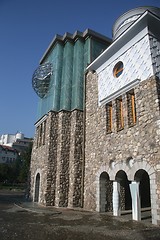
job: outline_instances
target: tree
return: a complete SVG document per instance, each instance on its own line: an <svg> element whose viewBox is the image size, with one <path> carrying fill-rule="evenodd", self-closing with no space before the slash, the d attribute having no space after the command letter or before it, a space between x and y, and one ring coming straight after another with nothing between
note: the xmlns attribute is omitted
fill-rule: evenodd
<svg viewBox="0 0 160 240"><path fill-rule="evenodd" d="M18 181L24 183L26 183L28 180L28 178L30 167L31 156L33 143L30 143L29 147L24 151L20 154L21 164L20 170L19 172Z"/></svg>
<svg viewBox="0 0 160 240"><path fill-rule="evenodd" d="M29 147L24 151L20 154L18 155L17 159L13 162L9 164L3 163L4 164L0 164L0 183L6 183L10 184L21 183L27 183L28 181L30 165L31 156L32 148L33 143L30 143Z"/></svg>
<svg viewBox="0 0 160 240"><path fill-rule="evenodd" d="M0 182L3 183L8 182L8 176L10 176L10 166L9 168L8 164L2 164L4 163L0 164Z"/></svg>

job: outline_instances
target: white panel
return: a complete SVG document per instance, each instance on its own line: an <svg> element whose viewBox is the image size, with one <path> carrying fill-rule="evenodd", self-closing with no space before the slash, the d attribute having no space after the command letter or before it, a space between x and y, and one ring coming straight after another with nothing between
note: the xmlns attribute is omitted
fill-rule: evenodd
<svg viewBox="0 0 160 240"><path fill-rule="evenodd" d="M153 71L151 55L149 40L149 36L147 34L144 38L135 44L128 50L119 56L115 56L115 60L101 71L98 74L98 79L99 101L99 106L105 99L106 103L108 98L109 100L111 95L112 95L119 90L123 88L125 89L125 86L130 84L131 83L136 79L140 79L142 81L153 75ZM113 69L115 65L118 61L122 61L124 65L124 69L122 74L117 78L116 79L113 75Z"/></svg>
<svg viewBox="0 0 160 240"><path fill-rule="evenodd" d="M151 36L150 37L150 41L151 49L152 59L154 71L154 74L158 76L160 79L160 41L157 39Z"/></svg>

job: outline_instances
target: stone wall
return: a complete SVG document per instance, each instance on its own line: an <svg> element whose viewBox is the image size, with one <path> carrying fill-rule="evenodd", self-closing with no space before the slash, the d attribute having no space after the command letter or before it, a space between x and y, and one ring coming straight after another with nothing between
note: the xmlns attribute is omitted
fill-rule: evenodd
<svg viewBox="0 0 160 240"><path fill-rule="evenodd" d="M83 180L82 176L83 172L83 158L82 154L83 140L83 112L79 110L75 110L71 112L69 111L52 112L54 111L49 112L46 121L45 143L43 145L37 146L38 138L39 134L37 133L35 137L33 149L32 153L31 166L31 198L34 199L34 190L36 174L40 172L40 195L39 202L46 205L50 206L71 207L82 207L82 192Z"/></svg>
<svg viewBox="0 0 160 240"><path fill-rule="evenodd" d="M71 147L70 166L70 177L71 175L71 171L73 174L73 181L69 181L72 182L73 182L73 192L71 198L70 196L71 200L73 197L73 202L72 206L75 207L82 207L83 203L83 174L84 168L83 142L83 112L78 111L74 111L73 113L72 111L72 120L71 137L72 141L73 139Z"/></svg>
<svg viewBox="0 0 160 240"><path fill-rule="evenodd" d="M48 145L49 147L50 132L50 128L51 118L50 113L48 117L46 120L45 142L45 144L43 144L40 146L38 146L38 128L36 129L36 133L34 139L32 152L31 159L30 173L31 177L30 192L30 197L34 202L35 183L36 176L39 172L40 176L40 183L39 202L42 204L46 205L47 186L48 166L49 150Z"/></svg>
<svg viewBox="0 0 160 240"><path fill-rule="evenodd" d="M48 159L46 159L47 163L47 186L45 196L46 201L46 205L50 206L54 206L55 204L56 185L57 164L57 150L58 144L57 140L58 136L58 114L55 112L50 112L48 118L48 131L47 138L48 146L47 145L48 152Z"/></svg>
<svg viewBox="0 0 160 240"><path fill-rule="evenodd" d="M137 117L137 122L132 127L128 124L127 101L127 97L125 93L122 96L124 120L124 127L121 131L117 131L116 118L116 100L112 100L113 112L113 121L112 132L108 134L106 132L106 111L105 106L98 107L98 90L97 77L96 73L88 72L86 79L86 98L85 121L86 128L85 137L85 158L84 205L85 209L92 210L97 210L97 199L99 199L97 188L97 179L104 170L110 173L111 180L115 180L115 175L113 173L111 164L113 161L115 166L118 164L125 171L130 170L126 173L129 181L133 180L129 174L136 168L128 166L128 159L133 159L139 167L144 166L144 162L156 171L154 173L156 177L152 180L157 184L151 190L151 194L154 193L155 203L155 209L160 203L160 196L159 173L157 170L159 167L160 143L160 113L159 109L160 89L159 79L154 76L142 82L134 88ZM149 169L143 169L145 170L149 172Z"/></svg>
<svg viewBox="0 0 160 240"><path fill-rule="evenodd" d="M62 111L57 115L59 115L58 124L58 136L57 140L58 144L57 155L57 188L56 201L56 205L62 207L67 207L68 203L69 182L69 161L70 145L70 141L71 117L71 113L66 111Z"/></svg>

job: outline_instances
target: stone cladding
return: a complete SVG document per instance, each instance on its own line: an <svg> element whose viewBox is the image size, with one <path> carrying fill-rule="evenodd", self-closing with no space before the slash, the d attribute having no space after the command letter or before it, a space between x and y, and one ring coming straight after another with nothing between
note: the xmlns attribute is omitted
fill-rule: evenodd
<svg viewBox="0 0 160 240"><path fill-rule="evenodd" d="M97 210L97 202L99 198L99 194L97 190L98 179L103 171L107 171L112 181L116 179L114 169L112 169L111 163L121 166L117 171L123 169L126 173L129 181L134 181L133 174L136 168L128 165L128 159L133 159L136 165L148 172L151 184L151 196L153 217L156 223L159 222L160 216L159 217L160 197L160 173L159 169L160 143L160 82L158 78L154 76L142 82L134 88L136 108L137 118L136 124L132 126L128 125L127 102L127 98L126 93L122 94L124 121L124 128L117 132L116 115L116 99L112 100L113 114L112 132L107 135L106 128L106 111L105 106L99 107L98 104L98 78L96 73L89 71L86 76L86 97L85 120L85 163L84 196L84 208L90 210ZM122 190L121 195L125 198ZM145 165L147 169L143 169ZM150 166L148 170L146 166ZM154 169L153 173L150 169Z"/></svg>
<svg viewBox="0 0 160 240"><path fill-rule="evenodd" d="M30 172L31 180L30 189L30 197L34 202L35 186L36 176L39 172L40 176L40 185L41 185L39 193L39 202L42 204L46 205L47 187L48 166L49 149L50 125L50 115L49 115L46 121L46 134L45 144L38 147L37 145L38 139L38 128L36 129L36 133L34 138L32 152L31 159Z"/></svg>
<svg viewBox="0 0 160 240"><path fill-rule="evenodd" d="M39 202L43 204L48 206L73 207L81 207L82 203L83 177L82 179L83 171L83 160L82 156L83 138L83 112L79 110L71 111L49 112L46 121L45 144L37 147L38 137L38 131L35 137L32 154L31 165L31 197L34 201L34 191L35 181L37 173L41 174L40 175L40 181Z"/></svg>
<svg viewBox="0 0 160 240"><path fill-rule="evenodd" d="M86 76L86 94L85 99L86 103L85 112L78 110L71 111L49 112L46 119L45 136L45 142L41 141L43 144L37 146L39 133L37 127L37 133L35 137L32 154L31 165L31 197L34 201L35 183L36 176L39 172L40 176L39 203L50 206L71 207L83 207L88 210L99 211L98 205L100 193L98 192L100 175L104 172L107 172L108 176L104 182L102 188L106 185L106 195L101 196L106 199L105 211L112 211L112 184L117 178L119 171L123 170L126 173L128 184L135 180L134 177L138 169L144 169L148 174L150 179L151 195L151 202L153 221L155 224L159 223L160 215L159 209L160 207L160 166L159 161L160 147L160 141L159 137L160 133L160 83L158 78L154 76L142 82L133 89L135 96L137 122L131 126L128 120L127 93L122 94L124 124L124 128L117 131L116 98L112 102L113 111L112 118L112 131L107 134L106 127L106 106L98 107L98 86L96 73L88 72ZM126 200L125 185L121 185L121 209L125 209ZM128 165L131 158L134 161L133 166ZM85 153L85 159L82 157Z"/></svg>

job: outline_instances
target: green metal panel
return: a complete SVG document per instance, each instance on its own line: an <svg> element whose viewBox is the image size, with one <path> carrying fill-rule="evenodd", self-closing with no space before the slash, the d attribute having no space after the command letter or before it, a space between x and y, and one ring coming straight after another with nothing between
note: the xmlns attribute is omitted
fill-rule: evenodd
<svg viewBox="0 0 160 240"><path fill-rule="evenodd" d="M60 110L70 110L71 108L71 97L72 85L72 81L73 63L73 52L74 46L71 42L67 41L64 48L63 59L62 73L61 88L61 93L60 106Z"/></svg>
<svg viewBox="0 0 160 240"><path fill-rule="evenodd" d="M68 38L65 44L64 41L58 41L54 44L41 63L50 62L53 66L53 73L51 76L49 88L48 93L43 98L39 98L38 109L38 118L40 118L51 110L57 111L64 110L69 110L78 109L83 110L83 96L84 74L85 70L88 65L108 46L108 42L104 42L99 39L95 39L91 36L87 36L87 38L83 38L78 35L76 40L69 41Z"/></svg>
<svg viewBox="0 0 160 240"><path fill-rule="evenodd" d="M99 41L93 38L91 40L91 62L95 60L107 47L106 43L102 42Z"/></svg>
<svg viewBox="0 0 160 240"><path fill-rule="evenodd" d="M56 67L53 70L54 81L53 88L53 94L54 92L53 96L51 109L56 110L54 111L58 111L60 108L60 102L61 86L62 73L62 69L63 63L62 65L63 57L63 45L61 44L57 44L56 49L57 47L56 59L54 67Z"/></svg>
<svg viewBox="0 0 160 240"><path fill-rule="evenodd" d="M91 42L90 38L87 38L84 45L84 68L85 68L91 63L91 59L90 55L91 53L90 48Z"/></svg>
<svg viewBox="0 0 160 240"><path fill-rule="evenodd" d="M60 100L61 82L62 69L63 47L61 44L57 43L45 60L45 62L51 62L53 65L53 74L52 74L50 83L49 90L47 94L44 98L40 99L42 98L39 99L38 110L38 117L40 117L47 113L48 111L53 110L57 111L59 110Z"/></svg>
<svg viewBox="0 0 160 240"><path fill-rule="evenodd" d="M73 65L73 70L72 87L72 100L71 109L83 109L83 87L84 69L84 40L83 42L80 38L79 40L77 40L74 46Z"/></svg>

